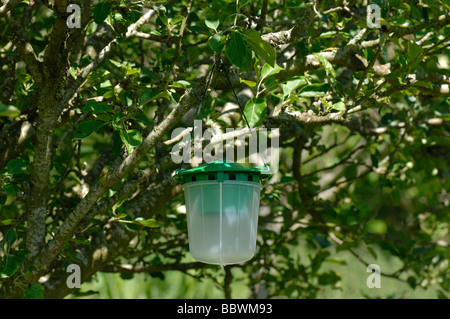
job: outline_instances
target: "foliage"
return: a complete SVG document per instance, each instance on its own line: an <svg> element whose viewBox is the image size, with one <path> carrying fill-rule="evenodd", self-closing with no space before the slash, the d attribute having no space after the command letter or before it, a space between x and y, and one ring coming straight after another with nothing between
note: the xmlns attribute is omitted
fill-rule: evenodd
<svg viewBox="0 0 450 319"><path fill-rule="evenodd" d="M364 266L378 261L380 252L402 261L398 269L381 268L382 276L405 283L413 290L433 286L439 298L449 298L450 127L449 66L450 3L446 1L373 1L381 7L381 28L367 27L365 2L268 0L160 1L71 1L81 7L81 28L67 28L67 1L6 1L0 6L0 249L0 296L6 298L60 298L81 293L66 286L66 266L72 263L80 264L83 283L92 279L98 271L118 273L126 280L141 272L163 280L167 271L180 271L200 281L208 277L229 297L236 281L246 282L250 297L315 298L325 289L338 289L345 279L336 269L347 264L338 254L349 253ZM197 263L189 255L184 201L181 188L170 176L179 165L171 161L170 152L176 142L171 135L172 129L191 126L200 102L202 106L199 116L207 128L244 127L237 108L225 111L228 103L236 103L232 88L236 90L252 127L280 128L280 170L263 186L256 256L244 264L226 266L224 275L214 266ZM202 99L213 63L211 91Z"/></svg>

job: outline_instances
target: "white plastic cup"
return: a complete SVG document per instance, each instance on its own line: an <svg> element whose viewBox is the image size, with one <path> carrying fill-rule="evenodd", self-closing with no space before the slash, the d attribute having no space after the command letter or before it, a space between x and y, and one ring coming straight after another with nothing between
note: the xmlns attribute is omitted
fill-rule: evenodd
<svg viewBox="0 0 450 319"><path fill-rule="evenodd" d="M205 263L222 265L233 264L243 262L252 258L256 250L256 240L258 220L261 183L231 180L226 180L222 182L214 181L191 182L183 185L185 196L188 227L189 247L190 252L194 259Z"/></svg>

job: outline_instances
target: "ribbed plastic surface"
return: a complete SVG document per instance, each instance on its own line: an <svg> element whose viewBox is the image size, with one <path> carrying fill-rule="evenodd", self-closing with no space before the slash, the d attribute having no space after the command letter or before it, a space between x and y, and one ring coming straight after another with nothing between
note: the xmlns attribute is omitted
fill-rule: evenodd
<svg viewBox="0 0 450 319"><path fill-rule="evenodd" d="M194 259L206 263L224 265L243 262L252 258L255 252L261 184L253 182L239 181L205 181L183 184L187 213L189 244L190 252Z"/></svg>

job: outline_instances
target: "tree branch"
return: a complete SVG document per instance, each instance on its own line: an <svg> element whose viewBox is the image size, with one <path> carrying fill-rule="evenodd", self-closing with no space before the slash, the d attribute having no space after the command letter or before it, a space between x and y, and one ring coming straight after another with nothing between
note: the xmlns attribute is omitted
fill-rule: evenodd
<svg viewBox="0 0 450 319"><path fill-rule="evenodd" d="M74 96L78 90L85 82L88 76L107 56L110 52L116 45L115 39L111 39L111 40L100 52L91 63L86 66L77 77L70 87L68 88L59 102L57 108L60 115L64 109L69 102ZM125 39L135 35L135 34L139 28L150 20L155 11L153 10L148 10L140 19L133 24L129 26L126 33L124 37Z"/></svg>
<svg viewBox="0 0 450 319"><path fill-rule="evenodd" d="M16 44L18 48L20 53L24 60L32 76L38 87L41 87L44 81L42 74L43 73L42 62L39 61L30 43L28 42L26 33L20 24L11 14L11 12L7 11L5 16L6 20L12 31L16 34L17 38Z"/></svg>
<svg viewBox="0 0 450 319"><path fill-rule="evenodd" d="M77 257L82 262L78 264L81 269L81 283L92 277L97 271L110 271L112 266L106 266L111 262L128 251L129 243L135 234L126 230L124 224L116 222L112 222L106 224L100 231L93 233L90 245L79 245ZM136 197L127 203L131 208L130 214L136 216L141 216L145 217L155 213L161 205L171 199L179 193L172 193L173 184L167 183L158 183L146 189L141 189L142 197L146 199L142 201L136 201ZM66 283L67 273L53 272L45 283L45 298L62 298L71 292ZM155 267L172 267L168 265L157 265ZM83 231L78 234L78 236L83 236ZM169 173L169 179L173 180ZM58 267L63 268L62 263ZM161 180L159 174L157 179ZM156 271L157 268L151 268ZM158 270L163 271L162 269L158 268ZM95 213L92 210L91 214ZM159 194L158 198L156 194Z"/></svg>
<svg viewBox="0 0 450 319"><path fill-rule="evenodd" d="M266 19L268 4L268 0L263 0L261 12L260 18L255 29L258 30L260 30L264 27L266 23Z"/></svg>
<svg viewBox="0 0 450 319"><path fill-rule="evenodd" d="M44 53L43 72L43 79L45 82L41 84L38 101L38 115L36 129L36 141L33 164L33 168L30 175L31 187L30 195L27 204L28 215L27 216L27 230L26 245L29 252L27 256L28 260L32 263L44 245L45 241L45 220L47 216L47 199L49 191L48 186L53 153L54 135L56 128L59 113L55 107L57 103L57 97L60 91L68 66L67 56L68 52L65 50L64 45L66 38L66 20L65 16L66 4L66 0L59 0L55 2L55 8L58 14L51 33Z"/></svg>
<svg viewBox="0 0 450 319"><path fill-rule="evenodd" d="M158 125L154 127L151 133L143 140L142 144L138 147L127 157L123 161L112 166L107 174L100 179L78 205L74 209L59 228L54 237L46 246L40 257L40 262L47 267L71 237L77 226L84 216L105 192L129 174L137 165L143 156L145 156L155 145L181 118L190 108L200 102L198 98L204 90L203 85L196 87L187 90L171 113Z"/></svg>
<svg viewBox="0 0 450 319"><path fill-rule="evenodd" d="M312 24L316 16L316 14L312 6L308 6L305 10L303 15L297 20L295 26L289 30L285 31L274 32L265 34L261 36L263 40L269 42L272 46L276 46L296 41L307 31Z"/></svg>

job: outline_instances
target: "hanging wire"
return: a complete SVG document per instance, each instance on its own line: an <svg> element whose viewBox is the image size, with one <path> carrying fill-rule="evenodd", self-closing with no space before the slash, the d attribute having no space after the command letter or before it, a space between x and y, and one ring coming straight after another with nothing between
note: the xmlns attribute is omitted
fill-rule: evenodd
<svg viewBox="0 0 450 319"><path fill-rule="evenodd" d="M209 75L204 93L201 99L201 101L199 107L197 111L196 118L197 119L200 113L204 100L210 84L214 70L216 64L215 60L212 66L212 67L212 68Z"/></svg>
<svg viewBox="0 0 450 319"><path fill-rule="evenodd" d="M224 73L231 88L238 105L241 113L252 136L256 144L257 149L257 153L259 154L264 166L268 167L262 155L259 150L259 145L255 135L253 131L250 126L246 116L244 112L244 109L241 104L235 91L229 76L229 74L226 66L224 65L222 60L220 60L220 68L223 72Z"/></svg>
<svg viewBox="0 0 450 319"><path fill-rule="evenodd" d="M195 122L198 118L200 113L206 96L212 77L216 63L215 60L210 71L206 85L203 95L202 95L200 103L195 116L194 123L192 126L191 137L192 140L194 140L194 138L193 133L194 135ZM180 169L181 169L185 159L188 152L184 152L183 158L181 162L179 170Z"/></svg>
<svg viewBox="0 0 450 319"><path fill-rule="evenodd" d="M257 153L259 154L264 166L268 167L262 155L259 150L259 145L256 137L253 131L250 126L246 116L244 112L244 108L242 106L240 102L230 79L228 71L222 60L220 58L219 63L219 69L224 73L231 88L242 115L250 132L252 137L256 143ZM191 135L192 140L194 140L194 135L193 137L194 132L195 122L198 118L200 113L211 81L215 66L217 65L215 60L210 71L206 85L205 90L201 98L201 99L192 128ZM182 160L179 169L181 169L184 162L186 156L188 152L185 152Z"/></svg>

